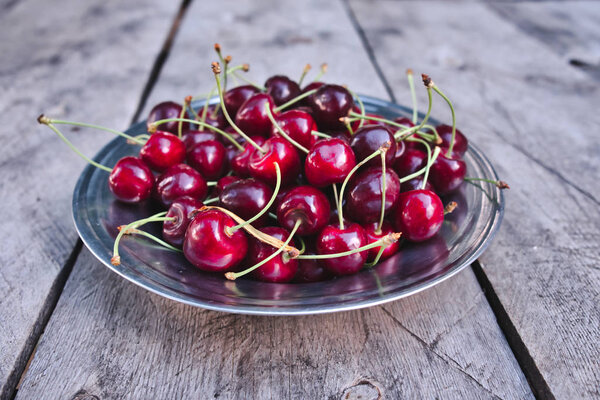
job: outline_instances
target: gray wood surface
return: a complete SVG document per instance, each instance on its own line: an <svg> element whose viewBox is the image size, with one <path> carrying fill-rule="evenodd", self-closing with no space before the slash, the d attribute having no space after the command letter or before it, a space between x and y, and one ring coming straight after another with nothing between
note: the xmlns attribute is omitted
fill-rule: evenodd
<svg viewBox="0 0 600 400"><path fill-rule="evenodd" d="M492 10L485 5L432 2L423 3L367 2L352 0L351 4L385 74L400 101L406 100L404 77L397 70L397 65L411 65L415 70L428 73L455 102L460 128L490 156L501 177L511 183L503 226L494 243L482 257L481 262L496 294L545 381L537 383L547 387L556 398L598 398L600 394L600 307L598 302L600 291L599 255L600 195L598 188L600 143L598 139L600 86L589 74L569 64L568 56L593 45L599 27L586 21L599 21L600 9L595 2L572 4L495 4ZM436 117L449 117L440 100ZM587 38L583 44L572 37ZM557 45L556 39L567 38ZM551 395L542 391L541 397Z"/></svg>
<svg viewBox="0 0 600 400"><path fill-rule="evenodd" d="M471 270L467 270L439 286L411 298L367 310L314 317L290 318L267 318L227 315L184 306L151 294L119 278L98 263L85 249L78 259L17 395L17 400L48 394L58 398L92 395L102 398L179 398L184 397L265 398L377 398L380 392L387 398L532 398L532 393ZM275 70L296 76L307 61L317 66L324 59L331 64L329 79L349 84L358 91L386 98L384 87L378 78L341 2L284 3L272 1L252 5L231 1L215 3L194 2L188 12L168 60L148 103L181 98L213 83L208 65L214 58L209 47L217 40L239 61L250 61L253 77L260 81Z"/></svg>
<svg viewBox="0 0 600 400"><path fill-rule="evenodd" d="M43 111L54 117L84 120L125 128L133 116L153 62L161 47L178 5L161 2L128 1L119 3L98 1L84 2L64 0L50 2L35 0L4 2L0 14L0 31L2 54L0 65L0 110L3 120L0 130L0 162L2 174L0 185L2 237L0 244L0 386L0 398L9 397L17 382L59 292L66 275L60 273L75 245L77 236L72 224L70 199L75 182L85 163L69 150L49 129L36 124L36 116ZM75 144L91 156L111 137L106 134L84 131L77 133L67 131Z"/></svg>

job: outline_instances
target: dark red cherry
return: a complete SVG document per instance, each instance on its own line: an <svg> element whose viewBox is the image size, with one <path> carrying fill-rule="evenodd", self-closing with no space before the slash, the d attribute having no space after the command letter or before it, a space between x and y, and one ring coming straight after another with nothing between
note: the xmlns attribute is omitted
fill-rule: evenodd
<svg viewBox="0 0 600 400"><path fill-rule="evenodd" d="M364 230L359 224L354 223L345 226L345 230L335 225L327 225L318 236L316 240L316 248L318 254L331 254L349 251L357 249L367 244L367 239ZM362 268L367 259L368 251L362 251L346 256L320 260L324 267L331 273L337 276L342 275L348 275L356 273Z"/></svg>
<svg viewBox="0 0 600 400"><path fill-rule="evenodd" d="M205 141L212 140L220 140L220 135L212 131L188 130L182 134L182 140L186 147L187 151L189 151L197 144Z"/></svg>
<svg viewBox="0 0 600 400"><path fill-rule="evenodd" d="M389 129L384 126L376 125L369 125L358 129L352 137L350 143L356 158L356 162L360 162L368 156L379 149L384 144L389 143L389 149L386 153L386 164L391 166L396 154L396 142L392 133ZM376 157L368 162L368 165L381 165L381 157Z"/></svg>
<svg viewBox="0 0 600 400"><path fill-rule="evenodd" d="M169 168L158 177L156 183L156 197L164 207L169 207L177 198L184 196L189 196L198 199L204 199L207 192L207 186L206 182L200 173L191 167L185 164L179 164Z"/></svg>
<svg viewBox="0 0 600 400"><path fill-rule="evenodd" d="M167 101L158 104L151 110L147 119L147 123L148 127L153 122L164 119L180 118L182 109L181 105L171 101ZM161 124L158 128L162 131L166 131L174 134L178 133L179 122L174 121ZM182 130L185 131L189 129L189 123L182 123ZM183 118L189 118L187 111Z"/></svg>
<svg viewBox="0 0 600 400"><path fill-rule="evenodd" d="M156 171L161 172L174 165L184 162L186 153L186 148L184 143L174 134L167 132L158 131L151 135L140 151L140 158L152 169Z"/></svg>
<svg viewBox="0 0 600 400"><path fill-rule="evenodd" d="M399 141L401 142L396 142L396 150L393 163L389 165L392 167L395 165L396 160L397 160L403 156L407 148L404 141Z"/></svg>
<svg viewBox="0 0 600 400"><path fill-rule="evenodd" d="M302 90L302 94L312 90L317 89L325 85L325 83L321 81L314 81L305 86ZM302 106L297 108L302 108L306 107L307 108L311 110L306 112L309 112L312 116L312 109L310 106L311 99L313 98L314 94L313 94L302 100L299 104Z"/></svg>
<svg viewBox="0 0 600 400"><path fill-rule="evenodd" d="M315 94L307 98L309 106L313 109L313 117L317 123L320 129L326 130L331 129L336 130L345 128L344 124L340 120L341 117L346 117L353 106L353 100L351 94L344 87L337 85L331 85L327 84L320 87Z"/></svg>
<svg viewBox="0 0 600 400"><path fill-rule="evenodd" d="M121 201L129 203L135 203L140 202L148 198L152 192L155 180L151 170L143 161L136 157L128 156L120 159L113 168L108 179L109 187L114 196Z"/></svg>
<svg viewBox="0 0 600 400"><path fill-rule="evenodd" d="M237 155L233 157L232 161L230 162L231 168L235 174L241 177L248 177L250 174L248 168L248 164L250 156L255 150L255 147L248 143L244 143L244 150L240 152L238 151ZM261 136L252 136L251 139L258 145L262 147L267 139Z"/></svg>
<svg viewBox="0 0 600 400"><path fill-rule="evenodd" d="M219 129L223 129L227 126L227 122L221 109L216 112L215 113L216 105L209 105L208 107L206 116L204 122ZM199 116L198 120L201 120L202 115L204 106L197 111L198 116Z"/></svg>
<svg viewBox="0 0 600 400"><path fill-rule="evenodd" d="M372 119L374 120L367 119L363 124L363 128L365 126L373 126L373 125L386 127L390 127L384 122L376 120ZM383 116L378 114L370 113L366 113L365 116L367 117L371 117L381 119L386 118ZM360 109L356 112L360 113ZM360 121L357 121L354 123L358 122L360 125Z"/></svg>
<svg viewBox="0 0 600 400"><path fill-rule="evenodd" d="M367 244L373 243L394 232L392 225L388 222L384 220L380 232L376 232L380 223L375 222L363 225L367 239ZM400 243L396 241L387 246L384 250L380 258L381 261L387 259L399 251ZM379 247L368 250L368 256L367 261L370 262L374 261L381 248Z"/></svg>
<svg viewBox="0 0 600 400"><path fill-rule="evenodd" d="M265 83L266 93L270 95L277 106L281 105L298 96L301 92L299 85L287 77L280 75L276 75L267 79Z"/></svg>
<svg viewBox="0 0 600 400"><path fill-rule="evenodd" d="M187 160L188 164L201 173L204 178L210 180L215 180L220 178L227 172L228 166L227 156L225 146L219 141L211 140L196 144L189 152L187 156Z"/></svg>
<svg viewBox="0 0 600 400"><path fill-rule="evenodd" d="M423 177L423 175L417 177L402 183L401 190L401 192L405 192L409 191L422 189ZM423 189L428 190L434 191L434 190L433 186L429 183L429 179L428 181Z"/></svg>
<svg viewBox="0 0 600 400"><path fill-rule="evenodd" d="M398 231L402 233L402 237L410 241L417 242L425 241L438 233L442 225L444 218L444 208L441 199L434 192L427 190L416 190L407 192L401 194L396 208L395 217L395 226Z"/></svg>
<svg viewBox="0 0 600 400"><path fill-rule="evenodd" d="M443 148L442 149L439 155L432 165L430 171L429 180L435 189L436 193L443 195L450 193L459 188L463 182L467 171L466 163L461 159L454 155L450 157L446 156L447 149Z"/></svg>
<svg viewBox="0 0 600 400"><path fill-rule="evenodd" d="M398 175L401 178L411 174L421 169L426 165L427 161L427 154L420 150L412 148L407 148L404 153L401 157L395 160L394 165L394 169Z"/></svg>
<svg viewBox="0 0 600 400"><path fill-rule="evenodd" d="M286 258L282 252L258 268L252 271L251 275L255 278L261 281L270 282L283 283L291 281L294 277L298 268L298 260ZM270 245L251 237L248 252L248 264L253 265L272 255L278 249ZM281 227L266 227L259 230L282 241L286 241L289 236L289 232Z"/></svg>
<svg viewBox="0 0 600 400"><path fill-rule="evenodd" d="M468 141L466 137L460 130L456 129L455 136L455 140L453 148L453 153L458 155L461 157L465 154L468 148ZM448 148L450 144L452 136L452 126L443 124L437 126L436 129L438 134L442 140L442 147Z"/></svg>
<svg viewBox="0 0 600 400"><path fill-rule="evenodd" d="M268 103L273 115L275 115L273 99L267 94L261 93L257 93L245 101L239 109L235 118L235 123L246 135L251 136L257 135L260 136L267 136L270 134L272 124L266 112L266 104Z"/></svg>
<svg viewBox="0 0 600 400"><path fill-rule="evenodd" d="M397 124L403 125L407 127L414 127L415 125L410 118L404 117L399 117L394 119L394 122L399 123ZM401 129L403 128L398 128Z"/></svg>
<svg viewBox="0 0 600 400"><path fill-rule="evenodd" d="M248 170L251 176L261 180L272 186L276 185L276 172L275 163L278 163L280 169L282 186L285 186L294 182L300 172L301 162L296 148L285 139L281 137L271 137L265 141L264 145L261 146L265 153L254 150L250 155L248 162Z"/></svg>
<svg viewBox="0 0 600 400"><path fill-rule="evenodd" d="M299 259L298 262L298 269L294 278L294 282L303 283L307 283L323 281L331 278L331 275L325 267L320 263L316 260L312 259ZM315 254L315 252L310 252L310 251L305 254Z"/></svg>
<svg viewBox="0 0 600 400"><path fill-rule="evenodd" d="M220 195L224 189L232 183L236 182L241 180L241 178L233 175L229 175L223 177L218 180L216 185L215 188L215 192L216 196L220 196Z"/></svg>
<svg viewBox="0 0 600 400"><path fill-rule="evenodd" d="M301 145L308 149L318 140L317 136L312 134L312 131L317 130L317 126L311 115L305 112L296 109L284 112L274 118L283 131L295 141ZM280 135L278 130L273 124L271 132L272 136L278 136Z"/></svg>
<svg viewBox="0 0 600 400"><path fill-rule="evenodd" d="M235 117L239 109L244 102L255 94L259 92L258 89L251 85L244 85L242 86L238 86L228 90L225 92L223 97L225 106L230 116L233 118Z"/></svg>
<svg viewBox="0 0 600 400"><path fill-rule="evenodd" d="M188 196L183 196L174 201L169 208L166 217L173 218L175 219L164 221L162 235L164 240L171 245L178 247L182 246L187 228L196 213L203 205L201 201Z"/></svg>
<svg viewBox="0 0 600 400"><path fill-rule="evenodd" d="M346 206L347 214L354 220L363 224L376 221L379 221L381 212L382 186L382 181L383 175L381 167L370 167L352 178L349 187L348 194L346 198ZM400 182L396 173L390 169L386 169L386 198L385 207L386 215L389 215L396 205L400 194Z"/></svg>
<svg viewBox="0 0 600 400"><path fill-rule="evenodd" d="M221 211L214 209L208 209L198 213L189 225L185 235L183 250L185 256L188 261L201 270L224 272L230 270L236 266L245 258L248 247L248 241L242 229L236 230L232 235L224 229L233 227L238 224L230 217Z"/></svg>
<svg viewBox="0 0 600 400"><path fill-rule="evenodd" d="M285 195L278 207L277 212L277 218L280 225L287 229L292 229L298 219L301 223L296 233L302 236L316 234L328 223L330 211L330 205L326 196L320 191L311 186L300 186L292 189Z"/></svg>
<svg viewBox="0 0 600 400"><path fill-rule="evenodd" d="M322 187L336 183L343 182L350 171L356 165L355 156L352 149L348 143L338 138L318 140L310 150L305 161L305 174L308 181L312 186Z"/></svg>
<svg viewBox="0 0 600 400"><path fill-rule="evenodd" d="M259 180L253 179L246 179L231 183L225 187L219 196L221 206L231 211L242 218L247 220L253 217L266 206L272 196L273 192L269 186ZM269 215L265 214L252 224L257 227L263 226L268 222Z"/></svg>

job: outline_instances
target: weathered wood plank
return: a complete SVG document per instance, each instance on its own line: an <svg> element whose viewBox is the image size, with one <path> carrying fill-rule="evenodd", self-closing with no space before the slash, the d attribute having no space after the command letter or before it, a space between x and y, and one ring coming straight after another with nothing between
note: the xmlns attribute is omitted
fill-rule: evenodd
<svg viewBox="0 0 600 400"><path fill-rule="evenodd" d="M154 2L133 1L126 4L108 3L102 1L84 2L64 0L53 2L31 0L5 3L0 14L0 36L2 40L2 61L0 65L0 112L4 119L0 131L0 164L3 172L0 184L2 241L0 245L0 380L0 397L9 396L15 385L42 328L40 323L47 306L54 302L49 297L60 271L76 243L76 234L72 222L70 204L72 189L84 162L75 155L46 128L38 127L35 119L40 112L47 112L50 116L91 121L118 127L126 127L134 112L149 71L163 41L177 5ZM87 131L70 135L78 146L90 156L109 139L107 135Z"/></svg>
<svg viewBox="0 0 600 400"><path fill-rule="evenodd" d="M69 397L80 391L104 398L179 398L184 397L257 398L332 398L361 393L367 398L375 398L379 389L389 398L531 398L532 394L471 271L467 270L440 286L414 297L381 307L341 314L296 318L262 318L220 314L183 306L148 293L122 280L99 265L85 250L76 265L19 392L18 398L34 397L42 393L51 393L57 397ZM275 70L295 76L307 61L317 65L324 60L331 63L330 79L350 85L358 91L384 97L385 93L341 4L333 2L283 3L273 0L259 5L230 1L217 3L193 2L149 104L171 98L176 99L211 85L213 78L208 66L213 59L210 48L216 40L239 61L250 61L254 76L260 81Z"/></svg>
<svg viewBox="0 0 600 400"><path fill-rule="evenodd" d="M411 3L378 2L375 8L372 2L350 1L382 66L400 98L406 98L404 78L396 66L407 65L429 74L455 102L460 128L490 156L502 177L510 182L504 224L494 243L481 259L488 278L555 398L594 398L600 394L600 350L597 339L600 335L600 274L598 268L600 212L597 178L600 167L600 149L596 133L600 120L597 108L600 86L583 73L569 66L561 56L492 12L483 5L449 4L443 2ZM583 13L598 14L598 7L591 3L579 9ZM442 117L449 114L440 100L435 114ZM518 10L522 5L510 5L511 9ZM552 9L562 8L555 3Z"/></svg>

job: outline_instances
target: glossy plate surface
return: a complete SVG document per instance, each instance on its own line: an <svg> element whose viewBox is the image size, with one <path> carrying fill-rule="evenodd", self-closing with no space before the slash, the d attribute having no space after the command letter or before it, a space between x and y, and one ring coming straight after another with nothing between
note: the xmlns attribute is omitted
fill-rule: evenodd
<svg viewBox="0 0 600 400"><path fill-rule="evenodd" d="M317 283L303 284L278 284L258 282L243 278L229 282L221 275L208 274L197 270L179 254L164 250L141 238L127 237L121 242L121 265L115 267L110 263L114 239L117 233L116 227L147 216L153 211L149 205L139 206L126 205L114 200L107 183L108 173L88 165L80 177L73 194L73 217L80 236L90 251L105 265L123 277L153 292L180 302L213 310L237 313L269 315L295 315L325 313L368 307L395 300L424 290L452 276L475 260L487 247L499 227L503 215L504 199L501 191L491 184L484 183L480 185L485 191L465 182L459 192L443 199L445 204L452 199L458 203L457 209L447 217L441 232L431 240L418 245L404 245L398 254L374 267L354 275ZM464 158L468 167L468 176L498 180L492 165L472 143ZM94 159L105 165L113 165L123 156L137 154L139 146L128 145L124 139L118 137L106 145ZM407 116L411 113L407 108L366 96L362 96L367 111L388 117ZM138 123L126 132L132 135L146 133L145 123ZM145 228L156 233L160 235L160 226Z"/></svg>

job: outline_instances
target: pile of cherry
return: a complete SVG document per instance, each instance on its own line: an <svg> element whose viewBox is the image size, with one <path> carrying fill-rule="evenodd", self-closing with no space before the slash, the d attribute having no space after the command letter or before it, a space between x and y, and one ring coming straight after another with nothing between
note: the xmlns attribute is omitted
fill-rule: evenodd
<svg viewBox="0 0 600 400"><path fill-rule="evenodd" d="M315 80L302 89L300 85L310 66L306 67L299 83L281 75L271 76L263 86L249 84L226 89L227 81L245 79L237 74L247 70L248 66L229 67L231 57L221 57L220 47L215 46L221 62L212 64L216 87L199 109L191 108L191 95L181 104L166 102L155 105L147 119L148 134L134 137L121 132L88 124L51 119L43 115L37 120L47 125L90 163L109 172L108 186L116 198L126 203L157 202L166 210L120 227L115 243L113 264L119 265L119 242L124 235L142 235L173 251L182 251L186 259L200 270L224 273L229 280L248 274L258 280L270 282L309 282L355 273L393 255L399 250L401 241L420 242L430 239L439 232L449 207L445 209L439 196L454 192L465 181L466 165L462 158L468 147L467 138L456 129L453 105L427 75L422 76L429 100L428 111L422 121L418 123L411 70L408 75L413 97L414 117L389 120L380 115L366 114L361 100L345 87ZM141 146L139 157L123 157L111 169L87 158L71 145L57 128L60 123L104 129L126 137L131 144ZM431 111L433 93L439 94L451 106L453 125L426 125ZM162 239L138 228L153 222L162 222ZM208 100L217 93L220 101L211 105ZM241 265L251 266L241 271Z"/></svg>

